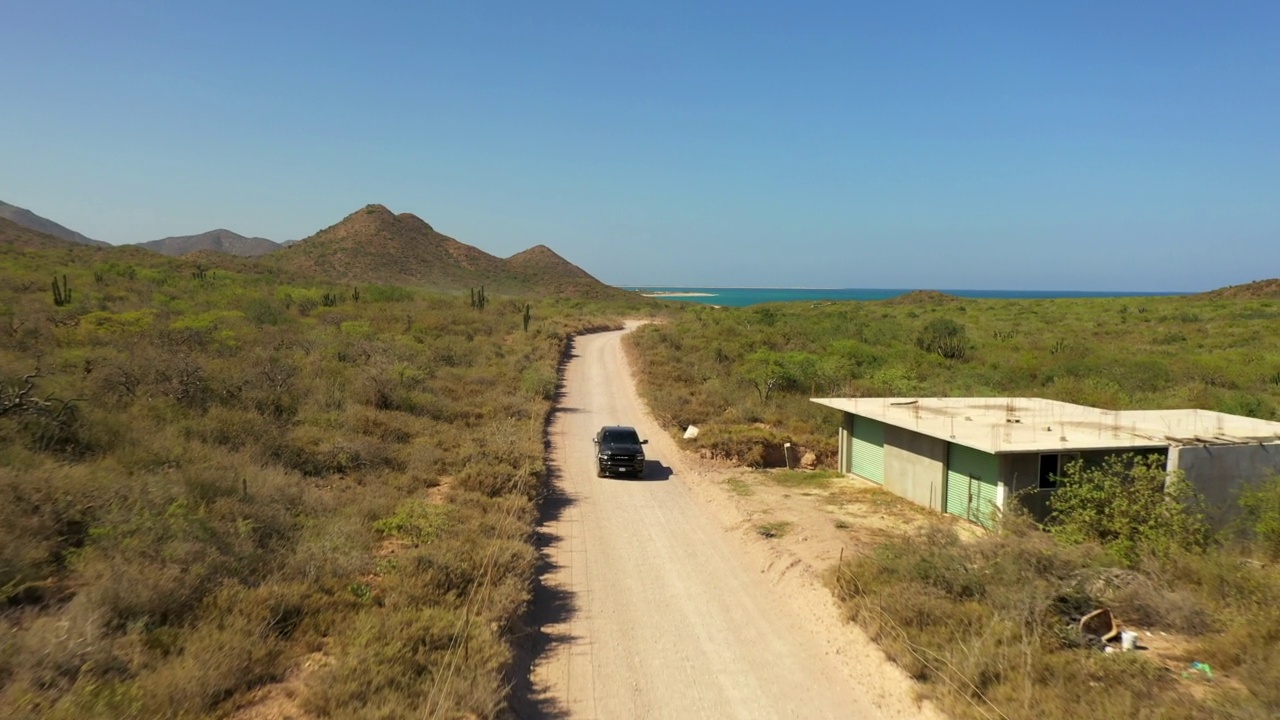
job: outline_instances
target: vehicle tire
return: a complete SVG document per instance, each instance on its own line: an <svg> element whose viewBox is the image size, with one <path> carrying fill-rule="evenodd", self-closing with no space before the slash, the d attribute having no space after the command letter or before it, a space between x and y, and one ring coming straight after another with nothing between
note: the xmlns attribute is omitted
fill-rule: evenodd
<svg viewBox="0 0 1280 720"><path fill-rule="evenodd" d="M605 477L606 473L605 474L604 468L597 464L597 471L596 476L599 478Z"/></svg>

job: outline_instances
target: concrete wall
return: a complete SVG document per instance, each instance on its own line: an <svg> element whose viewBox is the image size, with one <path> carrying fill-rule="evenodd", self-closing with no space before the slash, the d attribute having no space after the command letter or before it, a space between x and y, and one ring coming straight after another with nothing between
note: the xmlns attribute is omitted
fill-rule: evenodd
<svg viewBox="0 0 1280 720"><path fill-rule="evenodd" d="M1168 470L1182 470L1187 480L1203 495L1213 519L1220 522L1229 520L1235 513L1237 499L1242 489L1263 479L1280 473L1280 443L1263 444L1172 447L1169 452Z"/></svg>
<svg viewBox="0 0 1280 720"><path fill-rule="evenodd" d="M1039 471L1040 455L1037 453L1001 455L1001 481L1006 487L1006 503L1018 502L1036 520L1045 520L1049 513L1049 500L1053 494L1052 489L1039 489Z"/></svg>
<svg viewBox="0 0 1280 720"><path fill-rule="evenodd" d="M919 504L941 512L943 508L947 452L947 441L926 436L904 428L885 425L885 489Z"/></svg>
<svg viewBox="0 0 1280 720"><path fill-rule="evenodd" d="M842 413L841 425L838 431L838 470L843 473L851 473L851 463L850 450L851 436L853 428L854 416L849 413Z"/></svg>

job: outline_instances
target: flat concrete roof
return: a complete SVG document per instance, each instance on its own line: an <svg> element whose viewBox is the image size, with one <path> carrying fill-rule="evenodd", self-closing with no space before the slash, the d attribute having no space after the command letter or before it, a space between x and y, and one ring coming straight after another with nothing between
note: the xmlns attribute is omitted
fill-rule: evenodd
<svg viewBox="0 0 1280 720"><path fill-rule="evenodd" d="M1039 398L819 398L812 402L994 454L1122 449L1148 449L1174 446L1271 443L1280 442L1280 423L1198 409L1125 411L1112 411Z"/></svg>

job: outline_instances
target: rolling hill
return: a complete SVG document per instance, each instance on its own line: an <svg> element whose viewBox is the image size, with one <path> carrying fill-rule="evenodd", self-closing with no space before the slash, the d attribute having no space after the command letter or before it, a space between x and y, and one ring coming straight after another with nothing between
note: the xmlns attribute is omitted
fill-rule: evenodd
<svg viewBox="0 0 1280 720"><path fill-rule="evenodd" d="M246 237L225 229L217 229L196 235L170 237L139 244L140 247L165 255L178 256L203 250L209 250L244 257L253 257L263 255L280 249L281 245L265 238L255 237Z"/></svg>
<svg viewBox="0 0 1280 720"><path fill-rule="evenodd" d="M98 246L109 246L110 244L102 241L93 239L25 209L0 201L0 218L8 220L26 228L79 244Z"/></svg>
<svg viewBox="0 0 1280 720"><path fill-rule="evenodd" d="M541 244L505 260L438 232L419 217L407 213L395 214L382 205L369 205L344 218L341 222L288 246L276 254L284 265L294 269L348 282L380 282L421 286L444 291L454 291L482 285L497 293L524 293L533 292L580 297L611 297L630 294L604 284Z"/></svg>
<svg viewBox="0 0 1280 720"><path fill-rule="evenodd" d="M1266 279L1238 285L1229 286L1206 292L1194 297L1219 299L1275 299L1280 298L1280 279Z"/></svg>
<svg viewBox="0 0 1280 720"><path fill-rule="evenodd" d="M571 280L576 279L594 279L589 273L566 260L545 245L539 245L505 259L507 266L517 272L532 276L553 277Z"/></svg>
<svg viewBox="0 0 1280 720"><path fill-rule="evenodd" d="M74 247L81 244L43 232L37 231L6 218L0 217L0 243L10 247L26 250L36 249L41 250Z"/></svg>

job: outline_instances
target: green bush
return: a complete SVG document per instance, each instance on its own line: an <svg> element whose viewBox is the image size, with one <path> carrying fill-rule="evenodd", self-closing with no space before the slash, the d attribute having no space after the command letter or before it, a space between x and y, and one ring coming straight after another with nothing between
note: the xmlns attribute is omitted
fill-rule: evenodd
<svg viewBox="0 0 1280 720"><path fill-rule="evenodd" d="M953 360L965 358L968 348L968 339L964 326L947 318L935 318L927 323L916 338L916 346L925 353L936 354L947 359Z"/></svg>
<svg viewBox="0 0 1280 720"><path fill-rule="evenodd" d="M1097 542L1126 563L1135 564L1145 553L1166 556L1178 551L1203 550L1211 540L1210 530L1203 513L1201 500L1180 473L1167 473L1165 458L1161 454L1138 455L1110 455L1099 465L1092 465L1078 459L1067 467L1050 501L1051 511L1048 526L1054 536L1067 543Z"/></svg>
<svg viewBox="0 0 1280 720"><path fill-rule="evenodd" d="M286 317L282 310L268 300L261 298L252 299L245 307L244 312L246 318L257 326L270 325L278 325L284 322Z"/></svg>
<svg viewBox="0 0 1280 720"><path fill-rule="evenodd" d="M450 507L415 499L402 502L394 515L374 523L374 529L386 535L402 538L418 544L431 542L450 526Z"/></svg>
<svg viewBox="0 0 1280 720"><path fill-rule="evenodd" d="M1257 486L1245 490L1241 496L1240 503L1243 511L1242 521L1249 537L1256 542L1263 553L1273 559L1280 559L1280 476L1272 476Z"/></svg>
<svg viewBox="0 0 1280 720"><path fill-rule="evenodd" d="M406 302L414 299L415 295L411 289L399 286L373 284L365 286L361 296L370 302L379 303Z"/></svg>

